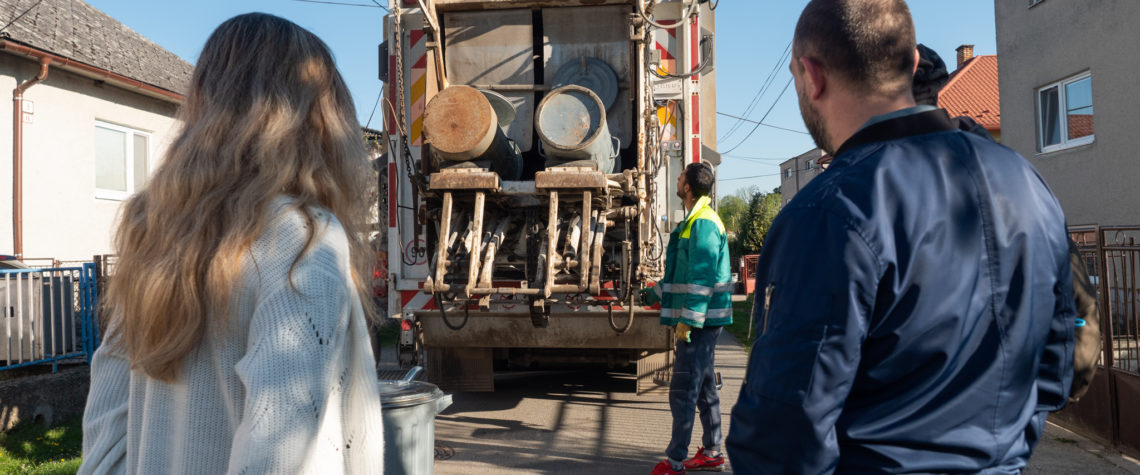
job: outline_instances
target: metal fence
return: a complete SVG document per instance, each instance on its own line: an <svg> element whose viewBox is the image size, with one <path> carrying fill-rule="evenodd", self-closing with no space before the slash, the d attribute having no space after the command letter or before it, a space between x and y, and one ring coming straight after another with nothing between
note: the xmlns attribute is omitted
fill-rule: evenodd
<svg viewBox="0 0 1140 475"><path fill-rule="evenodd" d="M1140 226L1081 226L1070 228L1070 236L1077 245L1096 290L1103 342L1099 368L1088 393L1077 404L1071 405L1057 415L1056 419L1068 427L1132 454L1140 454L1140 403Z"/></svg>
<svg viewBox="0 0 1140 475"><path fill-rule="evenodd" d="M56 370L59 361L83 358L89 361L99 341L96 314L98 291L95 275L96 268L94 263L85 263L80 267L0 270L0 302L4 307L4 320L0 325L0 371L37 364L51 363Z"/></svg>
<svg viewBox="0 0 1140 475"><path fill-rule="evenodd" d="M1111 368L1140 375L1140 336L1138 316L1140 312L1140 253L1140 244L1136 243L1140 235L1140 227L1113 227L1102 228L1104 240L1102 246L1105 258L1104 272L1103 276L1105 285L1101 291L1107 295L1107 312L1110 324L1106 326L1106 332L1110 334Z"/></svg>

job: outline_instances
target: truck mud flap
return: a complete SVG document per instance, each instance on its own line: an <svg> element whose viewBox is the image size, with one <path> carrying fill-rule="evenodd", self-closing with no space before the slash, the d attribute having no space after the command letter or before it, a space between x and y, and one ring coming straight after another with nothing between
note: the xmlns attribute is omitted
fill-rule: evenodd
<svg viewBox="0 0 1140 475"><path fill-rule="evenodd" d="M428 381L438 386L443 390L449 392L461 391L478 392L494 392L493 350L489 348L428 348L426 357L427 375Z"/></svg>

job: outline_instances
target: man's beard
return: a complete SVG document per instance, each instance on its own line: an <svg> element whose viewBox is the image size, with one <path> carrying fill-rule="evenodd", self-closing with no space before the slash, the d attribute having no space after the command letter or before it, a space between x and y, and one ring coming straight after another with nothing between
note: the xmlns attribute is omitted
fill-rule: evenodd
<svg viewBox="0 0 1140 475"><path fill-rule="evenodd" d="M818 110L812 107L805 93L799 91L799 105L804 123L810 134L817 146L829 155L833 155L835 150L826 129L826 127Z"/></svg>

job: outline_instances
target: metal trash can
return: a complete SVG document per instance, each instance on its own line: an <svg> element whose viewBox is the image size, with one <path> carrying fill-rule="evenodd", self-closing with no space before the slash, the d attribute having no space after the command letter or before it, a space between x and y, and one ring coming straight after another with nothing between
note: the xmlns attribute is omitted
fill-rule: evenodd
<svg viewBox="0 0 1140 475"><path fill-rule="evenodd" d="M435 443L434 438L434 420L437 414L451 405L453 396L444 393L433 384L413 380L423 368L416 366L401 380L379 380L384 430L384 473L391 475L411 475L432 474L434 470Z"/></svg>
<svg viewBox="0 0 1140 475"><path fill-rule="evenodd" d="M620 151L620 144L617 138L611 136L606 120L606 110L601 99L590 89L575 85L567 85L549 92L539 104L535 116L535 125L544 152L548 160L547 167L564 165L569 162L584 162L607 174L614 172L615 160Z"/></svg>

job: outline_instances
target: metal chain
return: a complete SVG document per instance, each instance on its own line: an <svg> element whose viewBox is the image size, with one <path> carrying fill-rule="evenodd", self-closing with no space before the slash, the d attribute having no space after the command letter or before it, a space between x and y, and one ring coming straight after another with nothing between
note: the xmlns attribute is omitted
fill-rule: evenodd
<svg viewBox="0 0 1140 475"><path fill-rule="evenodd" d="M400 2L396 2L392 12L395 17L396 41L396 65L397 73L396 78L399 107L399 119L401 126L400 136L401 140L401 154L409 181L416 191L420 191L421 185L409 145L407 110L405 98L404 75L404 49L402 45L404 33L402 26L402 14Z"/></svg>
<svg viewBox="0 0 1140 475"><path fill-rule="evenodd" d="M418 206L414 202L417 196L421 196L422 184L418 177L414 159L409 147L409 141L404 81L404 57L402 19L402 13L399 0L397 1L392 11L396 33L396 85L398 93L399 108L398 113L399 131L401 147L399 153L404 163L405 171L413 191L412 195L413 199L412 207L413 219L411 242L415 248L413 252L420 252L422 248L414 243L419 243L420 233ZM403 237L402 220L397 217L397 225L398 233ZM404 247L401 243L401 259L405 264L409 264L403 251ZM391 181L394 177L389 177Z"/></svg>

